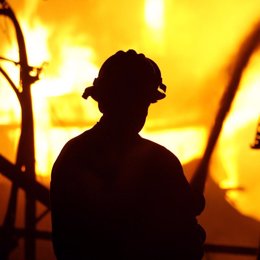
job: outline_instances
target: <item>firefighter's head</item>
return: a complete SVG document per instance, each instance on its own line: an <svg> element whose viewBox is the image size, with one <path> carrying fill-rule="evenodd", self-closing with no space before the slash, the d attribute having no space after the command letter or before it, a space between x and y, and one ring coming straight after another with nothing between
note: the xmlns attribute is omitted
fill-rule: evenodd
<svg viewBox="0 0 260 260"><path fill-rule="evenodd" d="M97 78L93 81L93 86L86 88L82 98L86 98L90 96L98 102L100 111L104 114L120 115L121 114L132 117L132 120L143 117L147 112L149 105L165 97L166 86L162 82L160 70L155 62L141 54L137 54L135 50L128 50L127 52L119 51L107 59L102 65Z"/></svg>

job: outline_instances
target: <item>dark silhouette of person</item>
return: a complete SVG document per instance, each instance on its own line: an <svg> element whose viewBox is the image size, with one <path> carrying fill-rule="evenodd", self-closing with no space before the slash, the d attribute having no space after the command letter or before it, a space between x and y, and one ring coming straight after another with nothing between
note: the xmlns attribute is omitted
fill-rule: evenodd
<svg viewBox="0 0 260 260"><path fill-rule="evenodd" d="M200 197L193 193L183 173L182 167L176 156L164 147L151 141L144 139L138 134L144 125L150 104L165 97L166 86L162 82L161 73L156 63L142 54L137 54L133 49L126 52L119 51L107 59L102 66L98 76L93 82L93 86L86 88L83 97L88 99L89 95L98 102L99 108L103 115L98 123L92 128L72 139L64 146L53 167L51 179L51 199L53 242L54 250L58 260L104 259L125 260L139 260L190 259L194 260L202 258L205 233L202 227L197 223L196 216L203 210L204 204L203 196Z"/></svg>

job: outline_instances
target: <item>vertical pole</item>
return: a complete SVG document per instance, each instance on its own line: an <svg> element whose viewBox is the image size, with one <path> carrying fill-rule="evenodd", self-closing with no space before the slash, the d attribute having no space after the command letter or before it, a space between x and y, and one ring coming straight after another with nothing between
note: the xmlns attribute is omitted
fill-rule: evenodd
<svg viewBox="0 0 260 260"><path fill-rule="evenodd" d="M28 65L25 44L22 32L20 26L15 18L14 22L16 29L17 39L19 47L20 61L20 78L22 89L20 103L21 103L22 119L20 142L19 147L22 160L21 164L22 168L29 177L34 180L36 179L35 168L35 159L34 136L34 131L33 116L31 95L31 91L30 87L32 82L32 78L30 75L30 69ZM26 192L25 219L25 260L35 260L36 256L36 241L34 236L36 229L36 201Z"/></svg>
<svg viewBox="0 0 260 260"><path fill-rule="evenodd" d="M19 50L20 80L21 91L16 91L21 107L21 132L17 152L16 165L23 173L33 180L36 180L35 167L34 131L33 115L31 95L31 91L30 87L33 82L37 80L37 76L31 76L30 73L31 69L28 65L26 49L23 34L19 24L13 11L6 1L2 0L1 1L3 8L0 13L9 17L12 21L15 28ZM35 236L36 226L36 200L30 196L28 191L26 192L25 217L25 260L35 260L36 256L36 240ZM13 184L6 217L6 222L9 222L10 229L14 228L14 224L16 209L18 185ZM10 216L11 220L8 220Z"/></svg>

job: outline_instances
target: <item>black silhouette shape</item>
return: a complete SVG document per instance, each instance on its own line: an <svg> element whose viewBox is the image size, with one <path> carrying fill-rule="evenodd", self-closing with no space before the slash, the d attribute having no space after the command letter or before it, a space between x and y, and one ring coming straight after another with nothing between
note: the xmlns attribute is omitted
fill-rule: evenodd
<svg viewBox="0 0 260 260"><path fill-rule="evenodd" d="M192 193L190 186L184 176L182 167L177 157L165 148L155 143L140 137L138 133L144 125L149 105L165 97L166 86L162 82L161 73L155 62L141 54L137 54L133 49L126 52L120 51L109 58L101 67L98 78L95 79L92 87L86 88L83 97L88 99L89 95L96 100L103 115L100 121L91 129L74 138L67 143L61 152L53 167L51 183L51 201L54 250L58 260L71 259L114 259L118 260L171 259L201 259L203 255L203 246L205 238L205 232L197 222L196 217L202 210L204 206L204 198Z"/></svg>

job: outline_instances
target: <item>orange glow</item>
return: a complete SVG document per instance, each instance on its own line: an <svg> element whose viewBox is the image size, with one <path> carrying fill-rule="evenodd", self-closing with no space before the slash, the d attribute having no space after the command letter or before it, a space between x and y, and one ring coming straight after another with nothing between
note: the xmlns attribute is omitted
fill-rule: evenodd
<svg viewBox="0 0 260 260"><path fill-rule="evenodd" d="M65 41L61 47L60 53L62 58L58 66L59 69L54 76L51 70L47 67L44 77L38 82L34 84L32 94L34 102L36 129L36 149L37 167L39 175L49 176L51 167L53 163L53 159L57 157L58 152L51 152L57 147L59 147L59 151L65 143L65 141L80 133L81 129L75 130L71 129L67 129L65 135L61 134L54 134L55 138L52 139L53 134L48 133L51 127L51 120L46 101L51 97L58 97L63 95L75 93L75 96L78 96L78 102L81 102L80 97L86 83L91 84L93 79L97 76L98 69L91 61L93 58L94 53L91 49L85 46L81 46L76 42L66 39L66 35L64 35ZM98 119L100 114L97 110L97 106L93 105L93 102L89 102L85 108L88 119L89 120L93 121ZM65 109L64 113L68 113L65 116L69 118L74 116L74 111L69 109ZM82 69L88 71L88 74L82 73ZM47 45L47 40L43 42ZM82 113L82 117L87 116ZM67 108L69 108L69 99L68 104ZM47 139L49 142L45 143ZM52 145L53 141L55 145ZM54 155L51 158L50 155Z"/></svg>
<svg viewBox="0 0 260 260"><path fill-rule="evenodd" d="M183 164L187 163L194 159L201 157L205 147L206 143L206 129L196 127L192 128L171 129L167 129L157 132L149 132L145 128L142 135L146 138L154 141L164 146L176 154L180 160Z"/></svg>
<svg viewBox="0 0 260 260"><path fill-rule="evenodd" d="M97 76L99 67L105 59L119 49L125 50L134 48L155 60L161 68L163 80L167 86L167 99L152 105L146 126L141 134L145 137L164 145L178 156L183 164L202 156L207 140L208 133L213 120L228 77L228 67L242 40L259 17L260 9L259 0L245 1L238 0L224 1L190 1L150 0L143 1L135 0L127 5L119 0L115 6L108 1L69 1L65 4L61 1L35 1L28 2L18 13L24 33L27 47L29 64L33 66L40 66L46 62L41 79L32 86L32 94L35 122L36 169L38 176L49 177L53 163L66 141L93 125L101 117L97 105L93 100L82 100L81 95L85 87L92 84L93 79ZM245 191L233 190L226 191L227 200L244 214L260 220L260 213L258 208L260 193L259 184L259 151L250 149L250 145L253 141L257 120L259 116L260 80L259 76L260 56L256 52L244 75L231 112L225 123L211 166L211 177L224 189L244 187ZM15 95L0 74L0 125L10 125L14 127L8 133L8 145L17 146L18 130L20 119L20 108ZM17 61L17 48L11 45L7 47L0 44L0 54ZM18 80L18 68L14 65L1 62L13 79ZM15 159L14 154L8 154L3 146L0 153ZM9 1L14 9L18 6L19 1ZM5 24L1 22L0 31Z"/></svg>
<svg viewBox="0 0 260 260"><path fill-rule="evenodd" d="M94 55L92 50L85 46L80 46L75 42L68 39L64 36L65 41L69 41L63 45L60 51L62 58L59 65L59 69L54 76L48 65L51 59L48 45L49 30L38 21L35 22L33 27L29 26L26 21L22 21L21 25L23 29L27 46L31 46L27 49L29 64L33 66L41 66L45 61L47 64L44 68L43 75L40 80L32 85L32 95L35 123L35 142L36 164L36 173L40 176L49 176L54 157L58 156L58 152L54 153L51 161L49 156L56 147L50 147L52 137L49 136L51 125L47 101L48 97L59 96L69 93L76 93L80 98L80 92L82 92L85 84L90 83L96 77L98 70L96 66L91 61ZM13 101L10 106L10 102L1 102L1 110L4 111L0 120L1 124L11 124L15 121L18 127L20 123L20 107L17 99L10 89L5 81L3 85L4 93L3 91L0 99ZM75 136L75 130L70 130L66 133L67 138L60 134L56 135L55 142L60 151L65 141ZM6 64L5 69L18 87L19 69L12 64ZM93 121L98 119L100 115L96 106L91 102L86 105L88 118ZM18 62L18 56L17 49L13 47L6 51L4 57L9 57ZM18 142L18 138L17 131L10 133L10 138ZM85 75L79 68L83 68L87 70L89 74ZM78 135L80 130L76 131Z"/></svg>
<svg viewBox="0 0 260 260"><path fill-rule="evenodd" d="M259 178L260 163L258 150L253 150L249 147L254 141L257 120L260 114L260 105L259 101L260 95L260 76L259 72L260 60L260 53L258 52L253 56L242 80L240 88L234 101L234 104L230 113L225 123L217 152L219 157L220 162L224 168L225 172L225 176L219 176L218 172L214 170L213 174L214 178L220 182L220 187L230 189L235 188L242 188L242 190L231 190L226 193L227 200L236 205L237 208L244 214L257 219L260 220L259 208L259 204L258 200L259 196L259 187L256 183Z"/></svg>

